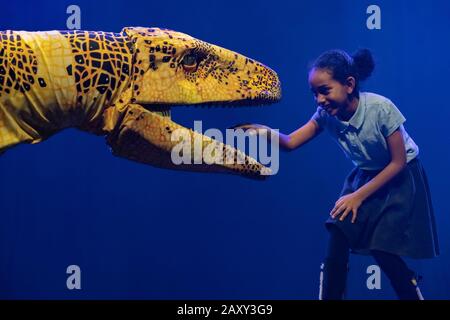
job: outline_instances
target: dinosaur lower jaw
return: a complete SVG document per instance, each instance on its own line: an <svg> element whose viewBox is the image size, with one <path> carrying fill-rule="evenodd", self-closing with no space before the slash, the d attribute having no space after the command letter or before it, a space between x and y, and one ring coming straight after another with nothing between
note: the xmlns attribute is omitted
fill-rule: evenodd
<svg viewBox="0 0 450 320"><path fill-rule="evenodd" d="M176 165L179 169L194 171L213 172L224 172L233 173L256 179L264 178L272 174L271 169L260 163L252 157L226 143L229 141L220 141L201 134L202 128L186 128L172 121L170 112L171 107L179 105L167 104L147 104L145 109L165 118L165 124L172 123L178 129L183 129L189 136L191 146L185 149L180 145L172 147L171 161L174 162L173 155L184 152L185 157L179 157L175 159ZM218 107L216 106L230 107L267 105L278 101L276 99L254 99L250 100L226 101L211 102L198 104L182 105L188 107ZM173 132L166 138L173 141L179 138L173 137ZM185 155L188 148L191 153L190 157ZM226 135L221 134L224 138L226 140ZM245 136L241 138L245 141ZM234 144L234 140L230 143Z"/></svg>
<svg viewBox="0 0 450 320"><path fill-rule="evenodd" d="M234 142L234 135L230 145L227 140L228 135L223 135L219 129L214 139L202 134L202 128L197 128L194 124L194 129L183 127L177 124L180 131L176 132L172 132L170 139L173 141L179 141L179 136L183 135L183 143L173 146L171 154L171 160L179 165L184 165L185 169L189 168L194 171L217 172L232 173L258 179L264 178L272 174L271 169L258 162L256 159L246 154L233 146ZM188 146L184 145L184 141L188 141ZM241 139L245 144L245 136ZM191 153L186 157L187 151ZM251 142L256 143L256 138ZM225 137L221 140L219 137Z"/></svg>

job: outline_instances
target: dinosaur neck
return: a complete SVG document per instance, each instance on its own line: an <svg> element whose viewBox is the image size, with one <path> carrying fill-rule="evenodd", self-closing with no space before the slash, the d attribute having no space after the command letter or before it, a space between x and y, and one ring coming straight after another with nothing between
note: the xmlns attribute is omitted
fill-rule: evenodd
<svg viewBox="0 0 450 320"><path fill-rule="evenodd" d="M105 32L79 31L59 32L70 44L73 61L66 68L68 75L74 79L76 91L75 99L76 114L82 115L77 121L77 125L81 128L98 134L102 133L101 127L102 115L105 109L113 104L118 100L120 95L126 88L129 84L132 67L132 44L128 37L122 34Z"/></svg>
<svg viewBox="0 0 450 320"><path fill-rule="evenodd" d="M75 126L101 135L101 120L103 111L114 102L129 84L132 67L132 45L126 35L103 32L73 31L26 32L2 31L0 35L0 151L18 143L25 142L37 143L63 128Z"/></svg>

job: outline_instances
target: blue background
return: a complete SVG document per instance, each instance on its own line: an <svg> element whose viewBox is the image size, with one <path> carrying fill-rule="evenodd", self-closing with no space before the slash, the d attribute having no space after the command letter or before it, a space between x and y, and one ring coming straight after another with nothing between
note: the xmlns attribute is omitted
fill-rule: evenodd
<svg viewBox="0 0 450 320"><path fill-rule="evenodd" d="M142 165L112 156L103 138L70 129L63 132L38 145L22 145L6 152L0 159L0 298L13 299L81 299L316 299L318 295L320 264L326 249L327 235L323 223L337 198L344 178L352 166L326 133L297 151L280 154L280 172L263 183L236 176L175 172ZM225 109L193 109L182 107L173 110L172 120L192 128L194 120L203 120L203 128L223 128L247 121L267 124L286 133L293 131L310 118L316 108L307 83L307 64L324 51L335 47L352 52L361 46L373 50L377 65L373 75L362 88L389 97L407 118L406 128L421 149L421 158L429 177L440 236L441 257L431 260L407 260L425 277L421 289L426 299L450 299L450 218L449 191L450 136L446 127L450 118L448 103L450 65L449 58L450 4L446 1L339 1L331 0L297 1L205 1L39 1L3 2L0 14L0 28L27 31L66 29L66 7L74 3L81 7L81 29L119 32L125 26L152 26L173 29L238 52L262 62L277 71L282 81L283 99L280 103L263 108ZM380 290L368 290L366 268L375 263L370 257L352 255L348 289L349 299L395 299L388 281L383 275ZM381 30L368 30L366 9L372 3L381 7ZM81 290L68 290L66 268L73 264L81 267Z"/></svg>

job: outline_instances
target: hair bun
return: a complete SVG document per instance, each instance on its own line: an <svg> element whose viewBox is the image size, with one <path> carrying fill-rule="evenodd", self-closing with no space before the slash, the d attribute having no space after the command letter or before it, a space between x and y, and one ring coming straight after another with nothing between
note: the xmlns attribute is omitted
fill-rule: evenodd
<svg viewBox="0 0 450 320"><path fill-rule="evenodd" d="M354 64L355 70L359 76L359 80L364 80L368 78L372 73L374 69L375 65L375 63L371 52L367 49L358 49L352 56Z"/></svg>

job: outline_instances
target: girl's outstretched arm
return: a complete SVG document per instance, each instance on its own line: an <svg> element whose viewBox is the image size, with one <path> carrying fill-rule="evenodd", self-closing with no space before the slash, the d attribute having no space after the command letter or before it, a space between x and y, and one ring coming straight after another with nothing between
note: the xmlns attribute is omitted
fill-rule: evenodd
<svg viewBox="0 0 450 320"><path fill-rule="evenodd" d="M279 139L279 145L284 149L290 151L295 149L301 146L311 140L318 135L321 131L318 125L315 120L309 120L308 122L296 130L289 134L284 134L280 132L275 131L271 128L267 126L259 124L247 124L239 125L232 128L237 129L254 130L255 134L262 134L267 135L270 139L273 135Z"/></svg>

